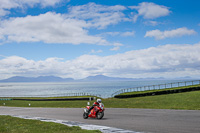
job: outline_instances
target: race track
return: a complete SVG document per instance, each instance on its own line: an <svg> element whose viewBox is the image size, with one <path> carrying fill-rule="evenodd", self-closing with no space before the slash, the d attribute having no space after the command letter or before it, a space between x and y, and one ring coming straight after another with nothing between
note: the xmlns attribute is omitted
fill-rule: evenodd
<svg viewBox="0 0 200 133"><path fill-rule="evenodd" d="M1 106L0 109L0 115L16 115L36 117L40 117L53 119L73 121L81 122L90 124L107 126L112 127L120 128L133 131L140 132L164 133L200 133L200 111L180 110L167 110L159 109L161 110L149 109L134 109L106 108L104 117L102 120L92 119L90 118L86 120L82 118L83 109L79 108L27 108L9 107L5 107Z"/></svg>

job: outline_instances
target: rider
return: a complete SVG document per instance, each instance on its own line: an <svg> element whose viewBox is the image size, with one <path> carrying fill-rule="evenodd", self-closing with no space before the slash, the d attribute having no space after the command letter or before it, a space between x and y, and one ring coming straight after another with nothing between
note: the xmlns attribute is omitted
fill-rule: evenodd
<svg viewBox="0 0 200 133"><path fill-rule="evenodd" d="M99 106L100 102L101 104L101 99L97 99L97 101L93 103L93 106L91 106L87 113L89 115L90 112L95 106Z"/></svg>

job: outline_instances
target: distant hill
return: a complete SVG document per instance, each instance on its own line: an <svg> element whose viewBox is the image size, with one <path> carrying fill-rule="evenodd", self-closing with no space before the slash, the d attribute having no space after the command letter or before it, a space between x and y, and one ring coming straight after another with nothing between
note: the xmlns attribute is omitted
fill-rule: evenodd
<svg viewBox="0 0 200 133"><path fill-rule="evenodd" d="M125 78L111 77L106 76L102 75L97 75L95 76L89 76L86 78L80 80L85 81L118 81L131 80L135 80L132 78Z"/></svg>
<svg viewBox="0 0 200 133"><path fill-rule="evenodd" d="M150 78L152 77L148 78L124 78L114 77L110 77L102 75L97 75L95 76L89 76L85 78L77 80L75 80L72 78L64 78L53 76L45 76L33 77L29 77L15 76L7 79L1 80L0 81L1 82L64 82L81 81L81 82L88 81L129 81L146 80L161 80L165 79L161 77L159 78Z"/></svg>
<svg viewBox="0 0 200 133"><path fill-rule="evenodd" d="M70 81L74 81L74 79L72 78L63 78L52 76L47 76L33 77L28 77L14 76L16 77L7 78L9 79L0 80L0 82L63 82Z"/></svg>

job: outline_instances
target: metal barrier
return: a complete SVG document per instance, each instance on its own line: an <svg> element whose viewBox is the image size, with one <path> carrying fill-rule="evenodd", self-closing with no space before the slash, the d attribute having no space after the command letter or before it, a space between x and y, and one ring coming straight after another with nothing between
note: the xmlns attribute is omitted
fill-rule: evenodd
<svg viewBox="0 0 200 133"><path fill-rule="evenodd" d="M99 94L83 93L66 93L64 94L54 94L40 95L18 95L20 96L12 95L14 96L10 95L4 96L5 97L62 97L71 96L69 97L74 96L92 96L101 97L101 95Z"/></svg>
<svg viewBox="0 0 200 133"><path fill-rule="evenodd" d="M0 98L0 101L9 101L13 99L7 98Z"/></svg>
<svg viewBox="0 0 200 133"><path fill-rule="evenodd" d="M166 89L178 87L188 86L192 85L196 85L200 84L200 80L193 80L195 81L190 81L180 82L170 83L155 85L145 86L133 88L123 89L116 92L111 95L113 98L116 94L117 95L128 92L132 92L145 91L151 90Z"/></svg>

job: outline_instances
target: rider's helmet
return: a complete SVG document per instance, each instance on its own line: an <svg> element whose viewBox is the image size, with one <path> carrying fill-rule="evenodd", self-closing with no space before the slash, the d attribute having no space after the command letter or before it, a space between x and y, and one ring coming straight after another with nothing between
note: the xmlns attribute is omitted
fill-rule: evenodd
<svg viewBox="0 0 200 133"><path fill-rule="evenodd" d="M101 99L97 99L97 103L101 103Z"/></svg>

